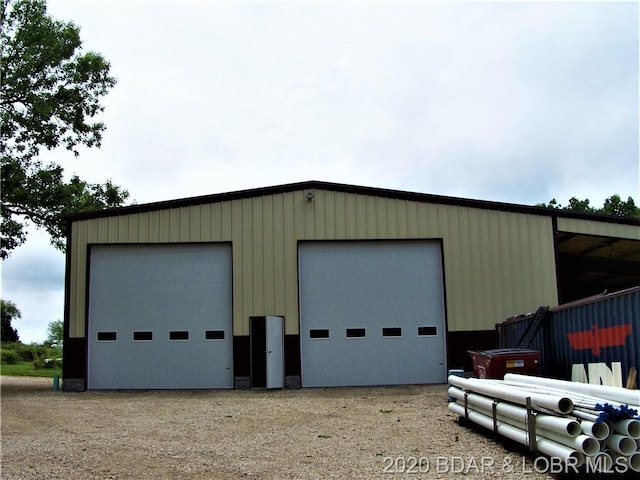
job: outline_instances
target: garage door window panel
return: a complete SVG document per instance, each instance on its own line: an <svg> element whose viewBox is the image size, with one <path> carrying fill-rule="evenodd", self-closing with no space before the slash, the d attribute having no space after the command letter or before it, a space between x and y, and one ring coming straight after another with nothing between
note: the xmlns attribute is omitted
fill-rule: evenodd
<svg viewBox="0 0 640 480"><path fill-rule="evenodd" d="M382 336L385 337L401 337L402 335L402 328L400 327L384 327L382 330Z"/></svg>
<svg viewBox="0 0 640 480"><path fill-rule="evenodd" d="M133 332L133 340L136 341L152 341L153 339L153 333L150 331L137 331Z"/></svg>
<svg viewBox="0 0 640 480"><path fill-rule="evenodd" d="M102 342L115 342L117 339L117 332L98 332L97 335L97 341Z"/></svg>
<svg viewBox="0 0 640 480"><path fill-rule="evenodd" d="M437 327L433 326L425 326L421 327L418 327L418 336L437 336Z"/></svg>
<svg viewBox="0 0 640 480"><path fill-rule="evenodd" d="M329 329L310 329L309 334L309 338L312 339L326 339L330 338L330 333Z"/></svg>
<svg viewBox="0 0 640 480"><path fill-rule="evenodd" d="M346 337L349 338L362 338L366 337L366 329L364 328L347 328L346 331Z"/></svg>
<svg viewBox="0 0 640 480"><path fill-rule="evenodd" d="M208 340L224 340L225 338L225 334L224 330L207 330L205 333L205 339Z"/></svg>
<svg viewBox="0 0 640 480"><path fill-rule="evenodd" d="M189 340L189 332L187 331L171 331L169 334L169 340L171 340L184 341Z"/></svg>

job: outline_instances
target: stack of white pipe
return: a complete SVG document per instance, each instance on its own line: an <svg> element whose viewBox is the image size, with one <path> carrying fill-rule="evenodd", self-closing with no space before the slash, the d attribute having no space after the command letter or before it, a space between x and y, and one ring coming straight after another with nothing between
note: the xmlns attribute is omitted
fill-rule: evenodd
<svg viewBox="0 0 640 480"><path fill-rule="evenodd" d="M640 412L640 391L520 375L506 374L504 380L465 378L453 375L448 378L450 386L448 392L450 400L449 409L460 416L524 445L536 450L549 456L562 459L569 465L579 467L585 465L588 472L640 472L640 418L630 418L613 422L607 421L596 421L600 412L596 410L596 404L608 404L617 409L625 405ZM534 428L534 432L529 432L530 425Z"/></svg>

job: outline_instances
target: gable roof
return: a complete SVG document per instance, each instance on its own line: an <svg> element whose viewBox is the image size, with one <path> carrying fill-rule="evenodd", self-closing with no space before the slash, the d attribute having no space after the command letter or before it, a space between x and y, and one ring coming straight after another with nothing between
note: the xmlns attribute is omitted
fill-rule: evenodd
<svg viewBox="0 0 640 480"><path fill-rule="evenodd" d="M575 212L564 210L541 207L437 195L404 191L319 181L312 180L301 182L221 193L156 202L132 205L110 209L92 211L66 216L67 221L71 222L81 220L125 215L212 203L286 193L296 191L316 189L403 200L407 200L427 203L459 206L545 216L573 218L611 223L627 224L640 226L640 218L632 217L623 217L600 214Z"/></svg>

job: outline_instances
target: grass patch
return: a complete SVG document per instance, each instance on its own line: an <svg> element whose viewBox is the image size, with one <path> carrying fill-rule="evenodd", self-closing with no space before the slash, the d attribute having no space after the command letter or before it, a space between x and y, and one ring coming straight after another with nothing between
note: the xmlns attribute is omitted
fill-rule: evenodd
<svg viewBox="0 0 640 480"><path fill-rule="evenodd" d="M2 364L0 367L0 374L10 376L25 376L46 377L51 378L55 375L62 376L62 368L44 368L38 369L34 368L33 362L19 362L14 364Z"/></svg>

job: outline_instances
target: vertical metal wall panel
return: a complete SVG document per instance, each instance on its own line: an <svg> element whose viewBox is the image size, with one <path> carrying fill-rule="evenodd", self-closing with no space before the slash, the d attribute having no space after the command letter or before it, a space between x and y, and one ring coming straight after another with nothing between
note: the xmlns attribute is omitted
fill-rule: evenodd
<svg viewBox="0 0 640 480"><path fill-rule="evenodd" d="M284 241L284 220L283 197L281 194L273 197L272 203L266 211L273 210L267 215L271 215L271 219L266 221L273 223L273 235L268 241L272 255L268 270L268 276L264 279L267 283L267 289L265 295L267 299L272 298L273 303L267 306L274 315L282 315L285 310L286 301L285 298L285 288L277 288L276 285L283 285L285 275L284 260L285 256Z"/></svg>
<svg viewBox="0 0 640 480"><path fill-rule="evenodd" d="M235 335L248 335L250 316L284 315L286 334L298 334L297 242L307 240L440 239L443 243L448 321L450 331L489 330L498 321L520 311L531 311L541 304L554 304L557 298L552 227L550 217L385 197L340 191L315 189L313 201L307 200L302 190L136 213L77 221L73 225L70 289L70 332L73 337L83 337L85 327L87 258L87 244L233 242L233 307Z"/></svg>
<svg viewBox="0 0 640 480"><path fill-rule="evenodd" d="M276 285L276 288L282 290L285 298L285 303L283 311L278 314L285 314L285 333L292 333L297 331L297 314L292 317L291 312L297 312L298 304L297 259L296 255L291 255L290 252L297 250L297 244L295 234L294 209L294 191L283 194L282 206L283 210L283 248L284 266L282 282ZM290 325L295 322L296 325Z"/></svg>
<svg viewBox="0 0 640 480"><path fill-rule="evenodd" d="M86 247L89 234L89 228L90 222L77 222L73 224L71 234L73 239L71 257L71 266L70 305L71 313L74 314L69 324L69 335L71 338L76 337L84 337L85 288L86 282L87 247ZM80 244L84 248L78 248L76 244Z"/></svg>

